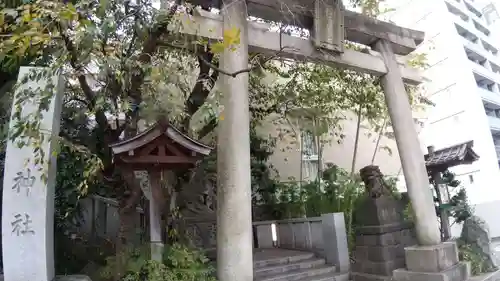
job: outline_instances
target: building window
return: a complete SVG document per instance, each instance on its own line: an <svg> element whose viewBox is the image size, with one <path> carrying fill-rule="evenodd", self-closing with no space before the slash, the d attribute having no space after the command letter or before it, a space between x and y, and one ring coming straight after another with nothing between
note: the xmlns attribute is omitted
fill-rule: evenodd
<svg viewBox="0 0 500 281"><path fill-rule="evenodd" d="M313 181L317 180L318 174L319 165L318 148L317 144L316 139L313 134L309 131L304 131L302 134L302 180L309 181Z"/></svg>
<svg viewBox="0 0 500 281"><path fill-rule="evenodd" d="M306 131L302 133L302 151L303 157L317 156L318 155L317 144L314 136L310 131Z"/></svg>
<svg viewBox="0 0 500 281"><path fill-rule="evenodd" d="M304 160L302 169L303 171L303 180L308 181L313 181L317 180L318 176L318 168L319 170L318 164L318 160Z"/></svg>

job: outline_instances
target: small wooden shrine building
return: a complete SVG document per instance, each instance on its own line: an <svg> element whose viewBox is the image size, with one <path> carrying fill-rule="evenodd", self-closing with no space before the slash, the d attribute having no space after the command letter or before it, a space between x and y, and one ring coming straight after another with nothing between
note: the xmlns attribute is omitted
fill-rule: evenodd
<svg viewBox="0 0 500 281"><path fill-rule="evenodd" d="M118 166L128 170L132 173L135 171L144 170L148 172L150 185L150 190L143 190L146 196L149 200L149 211L150 231L151 253L152 259L161 260L163 251L163 235L165 231L161 221L162 208L161 207L164 199L162 187L162 171L169 170L182 170L191 168L200 160L212 151L211 147L196 141L181 132L166 121L160 121L134 137L111 145L113 155L113 159Z"/></svg>
<svg viewBox="0 0 500 281"><path fill-rule="evenodd" d="M424 156L427 170L431 173L438 172L443 172L449 168L461 165L467 164L471 164L479 159L479 155L473 150L473 141L470 141L458 144L435 151L433 146L428 147L428 151L429 153Z"/></svg>
<svg viewBox="0 0 500 281"><path fill-rule="evenodd" d="M448 185L444 184L443 185L442 174L450 168L461 165L471 164L479 159L479 155L472 149L473 145L473 141L470 141L447 147L436 151L433 146L428 146L428 154L424 155L427 172L434 185L434 189L436 193L437 200L439 204L437 211L439 215L441 227L441 238L443 242L451 238L451 228L449 223L447 207L449 207L450 193L448 189Z"/></svg>

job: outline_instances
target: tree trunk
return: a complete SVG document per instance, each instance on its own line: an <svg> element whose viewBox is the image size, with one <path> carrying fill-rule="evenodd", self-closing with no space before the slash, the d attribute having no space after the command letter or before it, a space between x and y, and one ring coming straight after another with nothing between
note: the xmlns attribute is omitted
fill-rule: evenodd
<svg viewBox="0 0 500 281"><path fill-rule="evenodd" d="M177 235L179 230L177 226L177 214L176 212L178 207L177 202L178 193L176 189L177 184L176 179L171 177L167 178L166 187L165 205L164 209L165 222L166 236L165 242L168 246L177 239Z"/></svg>
<svg viewBox="0 0 500 281"><path fill-rule="evenodd" d="M115 276L116 280L120 280L126 270L126 265L129 252L132 246L131 242L135 233L135 222L138 214L136 208L142 195L142 191L139 184L136 183L135 174L129 170L122 170L122 179L118 184L124 185L118 190L125 190L119 201L119 211L118 209L120 223L116 246L116 267Z"/></svg>
<svg viewBox="0 0 500 281"><path fill-rule="evenodd" d="M376 144L373 154L371 162L372 166L373 165L375 160L376 154L377 154L381 139L384 133L387 123L387 117L385 117L381 129L380 127L379 133Z"/></svg>
<svg viewBox="0 0 500 281"><path fill-rule="evenodd" d="M361 116L362 110L362 105L360 102L357 117L358 117L357 124L355 139L353 155L352 163L351 167L351 171L350 175L352 179L353 176L355 171L355 169L357 154L358 146L360 130L361 118L363 117Z"/></svg>
<svg viewBox="0 0 500 281"><path fill-rule="evenodd" d="M317 182L320 183L322 178L323 168L323 147L321 143L321 136L317 136L317 151L318 155L317 176ZM320 186L319 183L318 186ZM318 190L321 191L321 190L322 189Z"/></svg>

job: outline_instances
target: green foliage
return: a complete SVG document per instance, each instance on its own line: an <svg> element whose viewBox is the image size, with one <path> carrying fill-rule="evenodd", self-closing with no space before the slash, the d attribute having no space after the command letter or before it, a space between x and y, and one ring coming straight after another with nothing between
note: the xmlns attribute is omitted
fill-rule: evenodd
<svg viewBox="0 0 500 281"><path fill-rule="evenodd" d="M447 210L449 216L453 218L453 223L462 223L468 218L472 216L473 212L472 208L469 203L465 187L461 186L461 182L457 180L455 175L451 170L447 170L442 173L442 183L447 185L449 190L451 194L455 193L450 199L450 201L444 206L439 206L439 208ZM434 185L434 180L430 177L429 179L431 184ZM434 200L437 202L437 198Z"/></svg>
<svg viewBox="0 0 500 281"><path fill-rule="evenodd" d="M149 245L141 249L131 249L126 256L126 273L121 281L140 281L144 280L153 281L217 281L213 276L215 270L209 265L209 261L202 252L196 249L189 248L180 244L174 244L170 246L166 246L162 262L153 261L148 258L149 254ZM114 273L114 268L116 265L116 257L112 257L107 260L107 265L102 269L101 276L107 280L112 278Z"/></svg>
<svg viewBox="0 0 500 281"><path fill-rule="evenodd" d="M294 132L297 136L297 131L309 130L316 136L324 136L327 141L340 141L344 138L342 124L348 118L345 112L356 111L362 105L362 117L374 125L380 123L386 111L384 96L377 79L372 76L348 70L340 70L331 66L302 62L294 62L283 64L272 64L266 67L269 76L276 77L266 90L258 93L251 98L258 104L271 104L280 109L278 118L273 121L285 127L291 126L299 128Z"/></svg>
<svg viewBox="0 0 500 281"><path fill-rule="evenodd" d="M464 223L465 221L473 216L473 210L469 203L465 187L460 186L460 181L455 178L455 174L448 170L442 173L442 182L452 189L459 188L456 192L450 199L446 206L439 206L444 207L448 214L453 220L452 224L459 223ZM459 252L459 259L470 263L471 271L472 275L475 276L489 272L492 270L482 256L476 246L467 243L461 239L456 240ZM431 184L435 183L431 178Z"/></svg>
<svg viewBox="0 0 500 281"><path fill-rule="evenodd" d="M450 215L454 219L454 223L463 223L465 220L473 215L473 211L468 201L465 187L461 187L458 191L450 200L450 205L452 206L449 211Z"/></svg>
<svg viewBox="0 0 500 281"><path fill-rule="evenodd" d="M101 189L102 183L98 181L86 181L85 177L90 178L84 173L88 163L90 154L84 151L74 150L76 146L66 145L63 143L59 149L57 155L57 172L56 177L55 200L55 262L57 274L71 274L81 271L83 266L90 262L95 262L102 259L101 254L105 252L101 244L98 251L93 243L97 241L86 241L79 237L73 237L72 230L83 222L83 209L80 203L82 198L85 198L88 192L92 193ZM92 143L91 129L88 125L88 119L81 111L70 104L66 104L62 112L61 134L80 143ZM83 182L88 182L89 185L84 188L80 185Z"/></svg>
<svg viewBox="0 0 500 281"><path fill-rule="evenodd" d="M54 240L55 268L56 275L69 275L84 271L84 273L89 275L93 278L96 273L94 267L104 266L106 261L106 257L112 255L114 250L114 246L111 241L104 239L97 238L93 239L84 238L66 229L62 231L56 228ZM85 269L89 266L90 270Z"/></svg>
<svg viewBox="0 0 500 281"><path fill-rule="evenodd" d="M149 258L150 253L150 249L149 244L138 248L134 248L130 247L126 251L121 258L125 261L125 267L126 272L137 273L145 265ZM115 256L111 256L106 259L106 266L102 268L100 273L101 277L106 280L110 280L114 277L116 268L118 263L118 258Z"/></svg>
<svg viewBox="0 0 500 281"><path fill-rule="evenodd" d="M346 171L337 167L330 167L323 172L323 181L307 182L303 183L297 182L286 182L278 183L273 181L267 189L261 188L258 192L261 199L257 204L267 206L275 219L283 219L300 217L305 216L309 217L320 216L321 214L335 212L345 212L347 217L351 212L357 200L364 192L363 183L357 178L353 180ZM346 221L350 220L346 217Z"/></svg>
<svg viewBox="0 0 500 281"><path fill-rule="evenodd" d="M144 260L144 262L137 271L130 271L120 280L125 281L134 281L145 280L156 281L173 280L167 277L169 272L166 266L160 262L152 260Z"/></svg>
<svg viewBox="0 0 500 281"><path fill-rule="evenodd" d="M459 186L460 186L461 182L455 178L455 174L452 172L448 170L446 170L446 171L442 173L442 182L450 187L455 188Z"/></svg>
<svg viewBox="0 0 500 281"><path fill-rule="evenodd" d="M459 258L461 261L465 261L470 263L471 270L471 274L474 276L489 272L490 269L486 266L483 260L483 258L478 252L474 250L472 246L464 243L461 243L460 240L458 242Z"/></svg>
<svg viewBox="0 0 500 281"><path fill-rule="evenodd" d="M270 197L263 198L258 197L262 195L274 194L276 187L275 177L277 173L268 162L269 158L273 153L275 145L275 140L263 138L257 134L255 128L251 128L250 135L250 145L251 167L252 202L254 205L263 200L267 202L273 199Z"/></svg>
<svg viewBox="0 0 500 281"><path fill-rule="evenodd" d="M173 246L167 247L164 256L164 263L168 270L167 280L178 281L196 280L205 281L215 281L212 275L214 274L215 270L209 264L209 259L204 254L204 253L198 250L189 248L180 244L174 244Z"/></svg>
<svg viewBox="0 0 500 281"><path fill-rule="evenodd" d="M461 184L459 180L457 180L455 174L449 170L445 170L441 175L442 184L445 184L450 194L455 194L450 198L449 202L441 203L439 198L435 197L434 200L438 206L436 208L437 216L440 217L443 211L447 212L448 216L454 220L451 223L452 225L456 223L462 223L468 218L472 216L472 208L469 204L465 188L460 186ZM429 173L429 181L433 188L436 194L440 194L437 186L436 186L434 178ZM458 191L456 190L458 187Z"/></svg>
<svg viewBox="0 0 500 281"><path fill-rule="evenodd" d="M364 185L357 174L353 177L345 170L335 166L331 166L324 170L322 180L313 182L303 183L297 182L279 183L274 181L266 188L262 188L258 190L260 200L256 203L263 208L270 215L272 219L285 219L303 217L313 217L328 213L340 212L344 213L346 224L346 229L349 239L349 244L353 246L355 223L354 212L366 196ZM393 178L385 180L395 197L400 198L395 185L396 181Z"/></svg>
<svg viewBox="0 0 500 281"><path fill-rule="evenodd" d="M475 276L486 273L495 271L497 268L492 267L492 264L485 256L477 241L470 243L472 241L467 241L461 237L456 240L459 251L459 257L461 261L465 261L470 263L472 276ZM473 219L475 224L481 225L485 222L477 217L473 217L473 213L472 209L468 203L465 189L463 186L451 200L452 207L450 210L451 215L454 219L455 223L462 223L469 219Z"/></svg>
<svg viewBox="0 0 500 281"><path fill-rule="evenodd" d="M382 12L380 8L380 3L384 1L385 0L351 0L353 1L349 1L353 4L354 7L360 7L362 11L362 13L370 16L375 17L380 14L382 13Z"/></svg>
<svg viewBox="0 0 500 281"><path fill-rule="evenodd" d="M404 215L405 220L410 221L414 221L414 213L411 204L411 202L410 201L406 207L405 206L403 217Z"/></svg>

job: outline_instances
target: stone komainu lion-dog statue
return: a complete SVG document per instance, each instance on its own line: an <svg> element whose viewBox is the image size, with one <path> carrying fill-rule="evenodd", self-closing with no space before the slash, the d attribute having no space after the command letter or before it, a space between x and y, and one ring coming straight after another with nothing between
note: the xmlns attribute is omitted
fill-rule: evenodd
<svg viewBox="0 0 500 281"><path fill-rule="evenodd" d="M365 185L365 188L370 198L377 198L392 194L388 186L383 179L383 175L380 170L378 166L371 165L365 167L360 170L360 175Z"/></svg>

